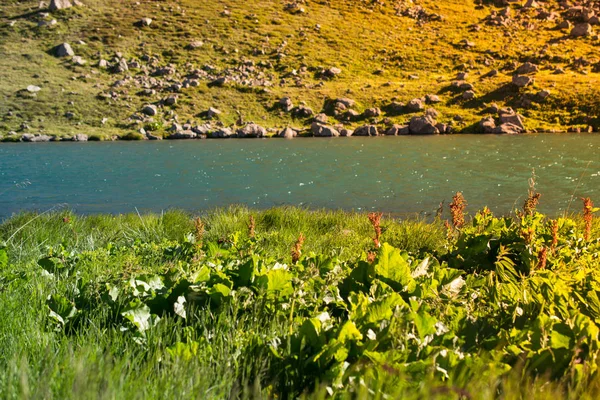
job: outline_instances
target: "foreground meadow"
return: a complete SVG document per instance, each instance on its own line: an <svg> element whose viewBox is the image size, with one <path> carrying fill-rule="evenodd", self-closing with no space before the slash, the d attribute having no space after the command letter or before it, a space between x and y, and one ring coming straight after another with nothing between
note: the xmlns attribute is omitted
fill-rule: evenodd
<svg viewBox="0 0 600 400"><path fill-rule="evenodd" d="M551 219L534 211L538 198L531 194L523 210L499 219L486 209L465 220L463 199L458 194L451 205L451 218L445 223L443 215L430 222L352 213L285 208L257 211L236 207L214 211L197 218L175 210L161 215L79 216L69 213L15 216L0 225L0 316L0 398L331 398L387 398L492 399L598 398L600 387L598 376L600 297L600 225L593 220L594 205L586 201L583 215Z"/></svg>

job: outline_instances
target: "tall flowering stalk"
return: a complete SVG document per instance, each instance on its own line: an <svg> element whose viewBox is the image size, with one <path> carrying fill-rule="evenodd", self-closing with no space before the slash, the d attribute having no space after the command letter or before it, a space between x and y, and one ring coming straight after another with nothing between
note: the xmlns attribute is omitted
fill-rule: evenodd
<svg viewBox="0 0 600 400"><path fill-rule="evenodd" d="M529 180L529 185L528 196L524 203L523 208L523 214L526 216L531 216L535 213L541 194L536 192L536 179L535 170L532 171L532 176Z"/></svg>
<svg viewBox="0 0 600 400"><path fill-rule="evenodd" d="M368 217L374 229L375 233L373 240L374 243L376 248L382 247L381 246L380 239L382 231L380 225L381 220L383 213L369 213Z"/></svg>
<svg viewBox="0 0 600 400"><path fill-rule="evenodd" d="M585 230L584 237L586 241L589 241L591 237L591 233L593 217L594 207L593 203L590 197L582 198L583 202L583 216L585 224Z"/></svg>
<svg viewBox="0 0 600 400"><path fill-rule="evenodd" d="M197 247L201 247L205 230L205 226L203 222L200 217L197 217L194 221L194 226L195 230L194 235L196 242Z"/></svg>
<svg viewBox="0 0 600 400"><path fill-rule="evenodd" d="M546 268L547 260L547 249L546 247L542 247L542 248L538 253L538 261L537 268L538 270L542 270Z"/></svg>
<svg viewBox="0 0 600 400"><path fill-rule="evenodd" d="M251 214L249 218L248 229L250 239L255 237L255 232L256 224L255 219Z"/></svg>
<svg viewBox="0 0 600 400"><path fill-rule="evenodd" d="M302 247L304 243L305 239L304 235L301 232L292 250L292 261L294 264L297 263L301 256L302 252Z"/></svg>
<svg viewBox="0 0 600 400"><path fill-rule="evenodd" d="M463 227L465 223L464 211L467 204L462 193L461 192L457 192L453 199L452 203L449 205L453 224L454 228L459 229Z"/></svg>

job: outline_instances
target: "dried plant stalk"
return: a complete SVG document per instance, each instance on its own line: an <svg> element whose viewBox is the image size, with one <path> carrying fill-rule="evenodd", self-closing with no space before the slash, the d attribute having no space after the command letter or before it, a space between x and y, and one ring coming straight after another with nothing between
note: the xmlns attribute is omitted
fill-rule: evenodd
<svg viewBox="0 0 600 400"><path fill-rule="evenodd" d="M453 199L452 203L449 205L453 224L454 228L459 229L463 227L465 222L464 213L467 204L461 192L457 192Z"/></svg>
<svg viewBox="0 0 600 400"><path fill-rule="evenodd" d="M301 232L292 250L292 261L294 264L297 263L301 256L302 252L302 247L304 243L305 239L304 235Z"/></svg>
<svg viewBox="0 0 600 400"><path fill-rule="evenodd" d="M544 269L546 268L547 260L547 249L546 247L542 247L542 248L538 253L538 260L537 269Z"/></svg>
<svg viewBox="0 0 600 400"><path fill-rule="evenodd" d="M593 212L594 206L591 198L587 197L588 198L582 198L583 202L583 216L585 225L584 240L589 241L591 237L591 233L593 217Z"/></svg>
<svg viewBox="0 0 600 400"><path fill-rule="evenodd" d="M251 214L249 218L248 229L250 239L255 237L255 232L256 224L255 219Z"/></svg>
<svg viewBox="0 0 600 400"><path fill-rule="evenodd" d="M379 248L381 245L380 241L381 233L381 228L380 224L383 213L369 213L368 217L374 229L375 233L373 240L374 243L376 248Z"/></svg>
<svg viewBox="0 0 600 400"><path fill-rule="evenodd" d="M532 171L532 176L529 180L529 185L528 196L524 203L523 208L523 214L526 216L531 216L535 213L541 194L536 192L536 179L535 170Z"/></svg>

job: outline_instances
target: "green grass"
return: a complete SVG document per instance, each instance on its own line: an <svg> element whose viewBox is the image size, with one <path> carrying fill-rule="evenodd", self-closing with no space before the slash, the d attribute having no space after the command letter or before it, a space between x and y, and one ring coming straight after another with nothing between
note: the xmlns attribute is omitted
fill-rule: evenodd
<svg viewBox="0 0 600 400"><path fill-rule="evenodd" d="M600 106L594 91L599 82L600 74L587 67L585 75L570 65L578 57L595 60L597 44L593 39L563 40L565 32L555 29L555 23L536 21L537 30L529 31L516 24L506 28L489 26L483 21L494 7L475 7L471 1L448 0L443 2L427 0L421 2L425 9L443 15L446 20L419 25L412 19L396 16L392 2L381 6L365 1L310 2L304 15L291 15L279 1L213 2L184 1L141 2L138 6L115 0L88 0L85 7L53 13L59 24L50 28L38 28L36 23L38 2L9 0L0 9L0 48L3 54L0 83L0 131L18 130L25 121L33 131L66 136L78 132L104 136L125 135L144 125L128 119L146 103L159 101L170 93L166 90L148 98L137 96L140 88L130 82L120 88L111 88L114 82L127 76L140 77L144 72L135 69L125 74L111 74L94 67L100 57L109 59L118 51L128 59L138 59L145 54L157 57L160 65L174 64L181 73L209 64L220 70L235 67L243 60L269 62L274 66L264 70L274 84L266 90L236 85L210 89L205 82L181 92L177 106L164 108L156 120L169 124L171 110L183 121L202 122L198 115L212 105L223 111L221 118L226 125L233 124L241 113L245 120L275 128L306 125L273 107L279 98L289 95L297 106L302 100L318 112L328 98L351 97L358 101L357 112L372 107L383 107L395 99L402 102L431 93L440 93L442 103L435 105L442 122L451 122L457 131L468 130L485 115L486 104L493 102L514 107L527 117L526 125L529 130L565 130L570 126L597 126ZM511 62L521 63L527 60L537 61L542 67L534 86L521 92L505 87L510 81L512 70L503 68ZM479 98L467 104L446 89L459 69L468 69ZM89 61L86 66L76 67L47 53L51 48L65 41L71 42L76 53ZM553 93L548 101L526 109L518 106L518 101L524 93L534 94L547 88ZM316 71L332 66L341 67L341 77L321 83ZM299 87L290 73L304 66L308 69ZM118 91L119 99L109 101L97 99L99 92ZM133 24L146 15L155 20L149 28L138 28ZM20 92L32 83L43 88L35 97ZM198 39L206 42L201 49L189 51L184 46ZM481 79L480 75L494 68L502 71L495 79ZM475 48L465 49L457 45L464 38L476 43ZM413 115L389 116L391 122L404 123ZM556 66L567 67L566 75L552 75ZM277 48L285 42L285 58L277 58ZM468 27L479 24L482 30L474 32ZM255 55L254 49L265 49L265 55ZM231 11L230 17L221 15L225 7ZM76 115L71 120L63 116L69 111ZM411 74L420 75L418 80L408 79ZM375 70L384 70L383 75L374 75Z"/></svg>
<svg viewBox="0 0 600 400"><path fill-rule="evenodd" d="M266 345L276 338L287 336L298 329L302 313L312 314L311 301L296 304L296 315L287 308L271 313L270 300L257 296L244 299L244 290L239 289L239 301L224 303L221 307L191 306L186 321L169 314L141 335L114 325L113 311L104 307L104 297L94 297L98 282L123 282L130 277L138 278L197 263L196 256L190 258L182 253L194 228L192 215L177 210L158 215L79 216L68 212L41 215L25 214L14 216L0 225L0 242L5 241L10 265L0 269L0 391L1 398L112 399L162 398L285 398L294 392L279 392L277 377L283 370ZM211 259L211 243L235 240L242 255L246 241L268 265L276 260L292 265L290 251L301 231L306 237L303 252L308 267L294 284L308 294L317 280L310 266L311 253L336 257L342 269L333 275L322 275L322 279L337 281L373 248L372 229L365 214L283 208L256 212L239 206L203 213L206 262ZM571 374L561 379L532 375L517 362L510 373L497 375L492 367L498 361L481 354L483 364L466 374L451 370L449 380L441 380L438 374L391 373L396 367L381 368L360 362L352 368L359 368L364 384L348 383L345 389L335 388L337 398L420 398L529 399L595 399L600 391L598 378L592 373L579 382ZM451 263L456 251L463 255L466 269L471 257L483 261L459 241L447 240L447 232L441 223L416 220L398 220L384 217L382 241L407 250L415 259L429 254ZM567 220L561 231L561 255L549 260L548 275L560 277L575 290L583 290L571 280L597 276L596 239L586 248L580 246L581 220L572 223ZM94 299L80 310L83 316L75 326L56 330L48 313L47 299L49 295L76 296ZM76 274L59 278L45 273L36 262L49 253L76 260ZM479 285L495 276L481 267L464 275L483 301L473 312L481 318L495 306L484 301L488 296ZM519 283L499 282L496 287L499 295L517 283L533 293L547 275L532 272ZM328 379L324 375L299 392L306 398L328 398ZM454 303L443 297L434 297L429 304L432 314L442 318ZM172 353L175 344L201 343L194 356ZM547 242L545 226L525 218L523 224L541 231L537 244ZM509 235L522 229L518 222L503 235L518 247L523 243ZM301 387L300 378L290 368L289 389ZM250 214L255 218L257 238L247 237ZM165 258L164 250L183 245L174 259ZM465 228L465 234L478 238L481 231L474 222L473 227ZM591 238L598 238L600 224L595 220ZM507 292L504 301L523 301ZM501 310L497 316L490 319L499 323L504 318ZM579 248L579 255L569 255L571 246ZM585 360L586 369L594 365L593 357ZM559 292L560 286L545 289ZM325 295L316 291L316 300ZM403 342L403 334L394 338Z"/></svg>

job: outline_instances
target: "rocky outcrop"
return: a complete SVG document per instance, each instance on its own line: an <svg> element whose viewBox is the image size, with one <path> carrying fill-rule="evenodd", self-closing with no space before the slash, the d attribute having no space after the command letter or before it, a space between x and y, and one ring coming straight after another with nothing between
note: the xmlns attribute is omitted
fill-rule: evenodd
<svg viewBox="0 0 600 400"><path fill-rule="evenodd" d="M376 126L372 125L365 125L358 128L353 132L353 136L379 136L378 130Z"/></svg>
<svg viewBox="0 0 600 400"><path fill-rule="evenodd" d="M311 126L311 131L314 137L338 137L340 136L340 132L334 128L330 126L321 124L314 122Z"/></svg>
<svg viewBox="0 0 600 400"><path fill-rule="evenodd" d="M253 123L251 123L241 128L236 131L237 137L242 138L264 138L267 134L267 130L263 127Z"/></svg>
<svg viewBox="0 0 600 400"><path fill-rule="evenodd" d="M410 134L419 135L423 135L438 134L440 133L437 127L437 122L432 116L426 115L421 117L417 116L412 118L409 124L409 130Z"/></svg>
<svg viewBox="0 0 600 400"><path fill-rule="evenodd" d="M70 56L68 57L73 57L75 54L71 47L69 43L62 43L54 48L54 55L57 57L65 57Z"/></svg>

